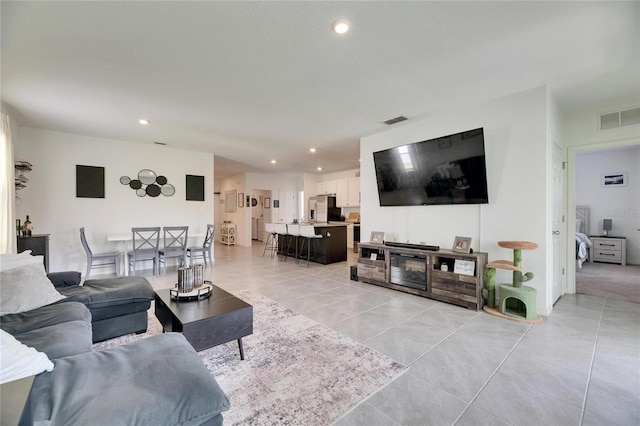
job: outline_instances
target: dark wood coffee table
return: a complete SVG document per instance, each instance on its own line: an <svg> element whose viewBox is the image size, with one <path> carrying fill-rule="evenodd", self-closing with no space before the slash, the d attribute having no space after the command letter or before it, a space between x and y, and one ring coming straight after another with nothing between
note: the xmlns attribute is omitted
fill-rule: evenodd
<svg viewBox="0 0 640 426"><path fill-rule="evenodd" d="M249 304L216 286L212 284L212 293L210 297L204 299L192 301L177 301L171 297L169 289L155 291L155 314L162 325L164 332L181 332L194 348L199 351L234 340L238 341L241 359L244 360L244 352L241 338L253 333L253 307Z"/></svg>

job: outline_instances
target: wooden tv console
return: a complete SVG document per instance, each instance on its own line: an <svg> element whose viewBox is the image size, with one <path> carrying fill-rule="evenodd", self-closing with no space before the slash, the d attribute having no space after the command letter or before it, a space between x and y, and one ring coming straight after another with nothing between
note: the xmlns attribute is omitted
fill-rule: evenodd
<svg viewBox="0 0 640 426"><path fill-rule="evenodd" d="M467 254L445 249L435 251L391 246L373 243L360 243L357 268L358 280L412 294L458 305L475 310L481 310L483 305L482 291L485 268L488 261L488 254L483 252ZM447 271L442 270L442 263L447 263Z"/></svg>

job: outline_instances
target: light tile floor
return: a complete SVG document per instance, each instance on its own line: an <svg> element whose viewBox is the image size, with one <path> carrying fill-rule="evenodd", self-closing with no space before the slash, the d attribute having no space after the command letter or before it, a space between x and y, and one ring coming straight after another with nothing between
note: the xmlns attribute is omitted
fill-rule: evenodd
<svg viewBox="0 0 640 426"><path fill-rule="evenodd" d="M230 292L249 289L273 299L384 354L409 367L403 375L361 403L336 422L336 426L369 425L640 425L640 304L583 295L565 295L557 303L551 316L538 325L525 325L427 299L350 280L349 266L356 263L356 254L349 253L349 261L331 265L310 264L262 256L263 246L259 243L250 248L215 244L215 265L205 269L205 277ZM165 276L148 277L154 288L168 288L176 282L176 270L169 270Z"/></svg>

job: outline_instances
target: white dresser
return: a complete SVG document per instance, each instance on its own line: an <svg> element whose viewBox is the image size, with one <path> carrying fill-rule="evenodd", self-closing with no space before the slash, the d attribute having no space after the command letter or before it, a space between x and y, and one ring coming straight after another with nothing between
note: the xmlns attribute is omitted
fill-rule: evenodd
<svg viewBox="0 0 640 426"><path fill-rule="evenodd" d="M626 265L626 237L602 236L590 236L593 245L592 252L591 261L613 263L618 263L622 265Z"/></svg>

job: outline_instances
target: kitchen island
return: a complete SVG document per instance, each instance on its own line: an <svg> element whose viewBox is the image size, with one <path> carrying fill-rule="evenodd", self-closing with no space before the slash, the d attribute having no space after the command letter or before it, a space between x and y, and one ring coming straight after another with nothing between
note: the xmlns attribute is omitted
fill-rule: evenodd
<svg viewBox="0 0 640 426"><path fill-rule="evenodd" d="M327 264L345 261L347 260L347 223L314 223L315 235L322 235L323 238L312 239L311 244L309 260L316 263ZM295 237L287 235L278 235L278 254L294 257L296 253L295 246ZM306 240L299 236L298 241L298 259L307 260L307 244Z"/></svg>

